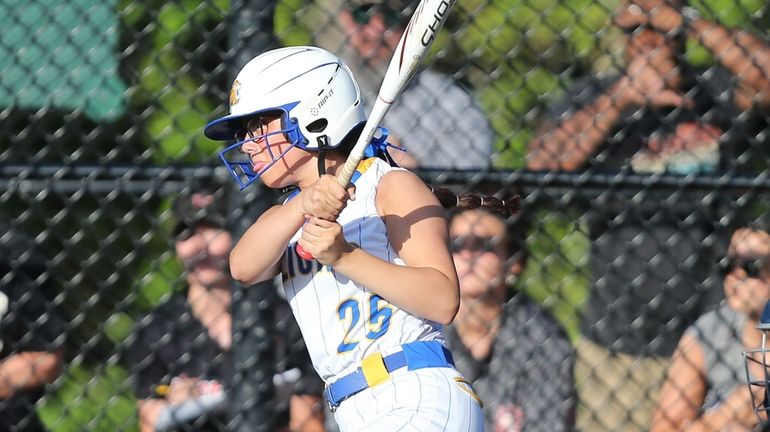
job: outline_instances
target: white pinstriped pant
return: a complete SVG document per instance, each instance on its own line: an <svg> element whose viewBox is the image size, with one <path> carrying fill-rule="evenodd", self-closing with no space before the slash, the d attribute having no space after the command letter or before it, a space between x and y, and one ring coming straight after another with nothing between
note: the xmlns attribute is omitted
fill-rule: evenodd
<svg viewBox="0 0 770 432"><path fill-rule="evenodd" d="M459 372L452 368L438 368L433 367L409 371L405 368L392 372L391 379L376 386L365 390L342 402L333 415L342 432L367 431L380 432L408 431L429 432L437 431L456 432L464 431L475 432L484 430L482 410L475 392Z"/></svg>

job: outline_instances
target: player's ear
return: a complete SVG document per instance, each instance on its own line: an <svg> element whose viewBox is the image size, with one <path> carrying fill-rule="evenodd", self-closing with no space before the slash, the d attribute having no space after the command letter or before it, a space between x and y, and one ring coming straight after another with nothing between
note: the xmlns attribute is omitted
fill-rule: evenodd
<svg viewBox="0 0 770 432"><path fill-rule="evenodd" d="M521 253L517 253L509 260L508 269L508 275L511 275L517 277L523 273L526 262L526 254Z"/></svg>
<svg viewBox="0 0 770 432"><path fill-rule="evenodd" d="M509 274L515 275L517 276L521 274L523 270L523 266L520 260L513 260L513 261L510 265L508 271Z"/></svg>

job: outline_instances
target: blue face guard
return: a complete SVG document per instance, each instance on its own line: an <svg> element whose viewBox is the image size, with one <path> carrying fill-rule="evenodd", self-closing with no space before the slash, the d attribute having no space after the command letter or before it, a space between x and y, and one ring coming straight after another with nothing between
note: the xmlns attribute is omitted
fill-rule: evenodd
<svg viewBox="0 0 770 432"><path fill-rule="evenodd" d="M251 136L242 132L236 133L236 142L218 153L218 157L227 168L236 182L242 190L254 182L293 148L304 146L307 141L301 133L295 120L290 118L286 107L280 107L277 111L273 110L255 114L243 120L245 121L264 116L272 116L278 112L281 119L282 130ZM258 142L258 146L263 146L270 156L271 161L257 172L253 171L253 163L250 156L241 147L248 142ZM286 150L278 154L272 150L276 144L271 143L271 136L273 142L278 138L282 141L286 139L290 145ZM245 136L240 137L241 133Z"/></svg>
<svg viewBox="0 0 770 432"><path fill-rule="evenodd" d="M218 154L219 158L229 171L236 182L242 190L254 182L293 148L298 147L303 148L307 141L301 133L295 120L290 118L286 109L282 107L280 111L282 126L281 130L264 134L256 135L242 139L236 138L237 142L227 147ZM371 143L365 150L365 157L384 157L391 159L387 154L387 148L392 148L403 151L407 149L395 146L387 142L388 134L387 128L380 127L380 134L372 139ZM258 171L254 173L252 158L241 148L245 144L254 141L262 141L257 145L264 146L272 161ZM277 155L271 150L274 145L270 143L270 137L276 135L285 137L290 144L289 148ZM277 112L273 111L259 113L264 117ZM260 116L256 115L248 118L253 119Z"/></svg>

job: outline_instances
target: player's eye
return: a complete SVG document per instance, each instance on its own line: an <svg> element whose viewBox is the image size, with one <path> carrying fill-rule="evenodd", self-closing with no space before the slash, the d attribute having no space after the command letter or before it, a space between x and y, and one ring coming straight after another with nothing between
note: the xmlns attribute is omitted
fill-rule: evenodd
<svg viewBox="0 0 770 432"><path fill-rule="evenodd" d="M248 132L249 136L253 138L261 136L265 134L266 122L261 118L255 118L248 121L246 125L246 129Z"/></svg>

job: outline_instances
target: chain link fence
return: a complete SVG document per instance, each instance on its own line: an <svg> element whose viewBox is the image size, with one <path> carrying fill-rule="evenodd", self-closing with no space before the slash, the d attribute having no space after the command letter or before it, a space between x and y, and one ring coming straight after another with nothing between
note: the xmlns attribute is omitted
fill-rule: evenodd
<svg viewBox="0 0 770 432"><path fill-rule="evenodd" d="M510 334L472 312L460 317L494 333L492 354L478 354L465 321L447 330L460 368L477 378L490 430L664 430L718 409L745 382L732 351L743 343L754 310L770 298L759 289L730 309L728 274L770 283L767 265L760 259L755 274L747 262L770 254L756 249L743 261L730 236L742 226L765 231L769 198L770 10L765 0L464 0L457 3L426 64L385 120L393 141L408 148L396 158L433 185L503 196L517 190L526 214L506 222L527 228L507 263L520 265L504 271L509 306L536 311ZM247 60L268 48L311 43L339 54L354 70L366 99L371 101L414 1L269 0L205 1L0 0L0 250L3 271L0 301L0 430L108 431L140 429L138 406L152 414L152 401L174 402L177 412L151 415L158 429L251 431L310 430L321 409L320 388L280 292L269 282L252 288L224 281L228 294L204 308L189 303L196 273L180 247L196 230L173 200L196 201L204 183L221 208L200 218L237 236L278 197L260 186L238 193L215 161L219 145L201 134L205 123L225 113L232 78ZM749 402L732 420L748 427L754 421ZM168 393L179 383L191 383L186 397ZM193 406L182 407L191 394L197 398Z"/></svg>

